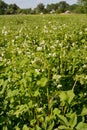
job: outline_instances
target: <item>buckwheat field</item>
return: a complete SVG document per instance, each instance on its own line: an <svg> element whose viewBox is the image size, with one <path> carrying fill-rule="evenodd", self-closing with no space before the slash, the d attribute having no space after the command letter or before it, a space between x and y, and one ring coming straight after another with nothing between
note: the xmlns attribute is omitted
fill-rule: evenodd
<svg viewBox="0 0 87 130"><path fill-rule="evenodd" d="M87 130L87 15L73 14L66 15L64 14L60 15L56 14L52 15L18 15L0 16L0 129L3 130Z"/></svg>

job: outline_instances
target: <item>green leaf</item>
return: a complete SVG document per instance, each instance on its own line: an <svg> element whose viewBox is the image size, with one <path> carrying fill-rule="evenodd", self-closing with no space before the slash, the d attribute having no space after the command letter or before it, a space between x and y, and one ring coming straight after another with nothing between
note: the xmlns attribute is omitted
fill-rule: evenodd
<svg viewBox="0 0 87 130"><path fill-rule="evenodd" d="M81 113L82 116L87 115L87 108L85 107L84 107Z"/></svg>
<svg viewBox="0 0 87 130"><path fill-rule="evenodd" d="M75 96L74 92L72 91L74 90L71 90L67 91L67 93L68 103L70 104Z"/></svg>
<svg viewBox="0 0 87 130"><path fill-rule="evenodd" d="M28 104L28 108L32 108L33 107L33 103L31 99L30 102Z"/></svg>
<svg viewBox="0 0 87 130"><path fill-rule="evenodd" d="M82 39L81 42L84 43L86 42L85 39Z"/></svg>
<svg viewBox="0 0 87 130"><path fill-rule="evenodd" d="M87 124L82 122L81 122L77 125L76 130L87 130Z"/></svg>
<svg viewBox="0 0 87 130"><path fill-rule="evenodd" d="M7 126L3 126L3 130L8 130Z"/></svg>
<svg viewBox="0 0 87 130"><path fill-rule="evenodd" d="M16 109L17 109L15 113L13 113L17 116L15 117L19 117L20 113L21 115L22 113L27 111L28 110L28 106L25 104L23 105L18 105Z"/></svg>
<svg viewBox="0 0 87 130"><path fill-rule="evenodd" d="M46 130L47 128L47 122L43 122L42 124L42 128Z"/></svg>
<svg viewBox="0 0 87 130"><path fill-rule="evenodd" d="M27 87L27 82L25 78L24 77L21 81L25 88Z"/></svg>
<svg viewBox="0 0 87 130"><path fill-rule="evenodd" d="M31 127L32 126L35 125L36 121L36 119L32 119L30 122Z"/></svg>
<svg viewBox="0 0 87 130"><path fill-rule="evenodd" d="M46 86L48 80L45 76L44 78L41 78L38 82L37 80L37 85L40 86L44 87L45 86Z"/></svg>
<svg viewBox="0 0 87 130"><path fill-rule="evenodd" d="M67 119L67 118L62 115L58 115L60 122L61 123L66 126L70 125L69 124L68 120Z"/></svg>
<svg viewBox="0 0 87 130"><path fill-rule="evenodd" d="M68 102L70 104L72 101L75 95L73 92L73 90L68 90L70 91L64 91L60 92L59 96L62 103L63 102Z"/></svg>
<svg viewBox="0 0 87 130"><path fill-rule="evenodd" d="M17 126L16 125L15 130L19 130L21 129Z"/></svg>
<svg viewBox="0 0 87 130"><path fill-rule="evenodd" d="M45 122L49 122L50 121L50 117L48 116L45 117Z"/></svg>
<svg viewBox="0 0 87 130"><path fill-rule="evenodd" d="M43 130L37 125L36 124L36 129L34 130Z"/></svg>
<svg viewBox="0 0 87 130"><path fill-rule="evenodd" d="M1 79L0 82L0 90L1 88L0 93L0 96L3 96L4 91L5 92L7 84L8 84L8 80L5 80L5 81ZM1 86L2 86L3 87L1 87Z"/></svg>
<svg viewBox="0 0 87 130"><path fill-rule="evenodd" d="M7 98L13 98L14 96L18 96L19 92L19 90L17 89L12 91L9 89L7 94Z"/></svg>
<svg viewBox="0 0 87 130"><path fill-rule="evenodd" d="M67 99L66 93L63 91L61 93L60 91L59 98L60 96L60 101L63 102L65 102Z"/></svg>
<svg viewBox="0 0 87 130"><path fill-rule="evenodd" d="M77 117L76 113L74 113L69 117L71 118L69 123L72 128L74 128L77 123Z"/></svg>
<svg viewBox="0 0 87 130"><path fill-rule="evenodd" d="M28 126L26 125L24 125L22 130L29 130Z"/></svg>
<svg viewBox="0 0 87 130"><path fill-rule="evenodd" d="M48 130L53 130L54 124L54 123L53 121L47 129Z"/></svg>
<svg viewBox="0 0 87 130"><path fill-rule="evenodd" d="M60 114L60 110L57 108L56 107L53 111L54 116L55 115L59 115Z"/></svg>
<svg viewBox="0 0 87 130"><path fill-rule="evenodd" d="M35 97L39 96L40 94L39 90L36 90L34 94Z"/></svg>
<svg viewBox="0 0 87 130"><path fill-rule="evenodd" d="M58 127L58 130L74 130L71 128L67 127L63 125L62 125Z"/></svg>

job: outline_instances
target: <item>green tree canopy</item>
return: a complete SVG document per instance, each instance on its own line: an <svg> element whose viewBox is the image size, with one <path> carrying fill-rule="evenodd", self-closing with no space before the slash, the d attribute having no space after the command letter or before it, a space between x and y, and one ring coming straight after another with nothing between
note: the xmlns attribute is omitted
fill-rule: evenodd
<svg viewBox="0 0 87 130"><path fill-rule="evenodd" d="M9 6L8 4L7 13L8 14L16 14L19 8L16 4L10 4Z"/></svg>
<svg viewBox="0 0 87 130"><path fill-rule="evenodd" d="M69 5L69 4L64 1L61 1L61 3L60 1L58 5L60 6L58 6L60 10L60 12L64 12L68 9Z"/></svg>
<svg viewBox="0 0 87 130"><path fill-rule="evenodd" d="M7 7L8 6L4 1L0 0L0 15L5 14Z"/></svg>
<svg viewBox="0 0 87 130"><path fill-rule="evenodd" d="M44 5L45 4L41 3L40 4L39 3L35 9L36 14L37 13L41 13L44 12Z"/></svg>
<svg viewBox="0 0 87 130"><path fill-rule="evenodd" d="M82 6L85 13L87 13L87 0L78 0L79 5L81 5Z"/></svg>

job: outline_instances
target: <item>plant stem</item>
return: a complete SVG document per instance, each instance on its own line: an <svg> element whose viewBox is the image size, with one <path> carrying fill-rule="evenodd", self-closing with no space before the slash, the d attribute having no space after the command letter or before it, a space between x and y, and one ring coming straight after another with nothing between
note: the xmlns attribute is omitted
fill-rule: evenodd
<svg viewBox="0 0 87 130"><path fill-rule="evenodd" d="M77 81L76 79L72 88L73 91L76 85Z"/></svg>

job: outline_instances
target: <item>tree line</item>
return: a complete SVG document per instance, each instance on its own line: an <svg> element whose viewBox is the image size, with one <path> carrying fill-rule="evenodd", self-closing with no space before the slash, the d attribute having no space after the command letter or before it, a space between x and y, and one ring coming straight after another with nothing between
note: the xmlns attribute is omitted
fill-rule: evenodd
<svg viewBox="0 0 87 130"><path fill-rule="evenodd" d="M69 5L66 1L62 1L58 3L52 4L54 3L50 4L47 4L46 7L43 3L39 3L36 8L32 9L32 8L21 9L20 7L15 4L8 4L1 0L0 1L0 15L9 14L39 14L54 13L63 13L68 10L73 13L87 13L87 0L77 0L79 1L75 4Z"/></svg>

